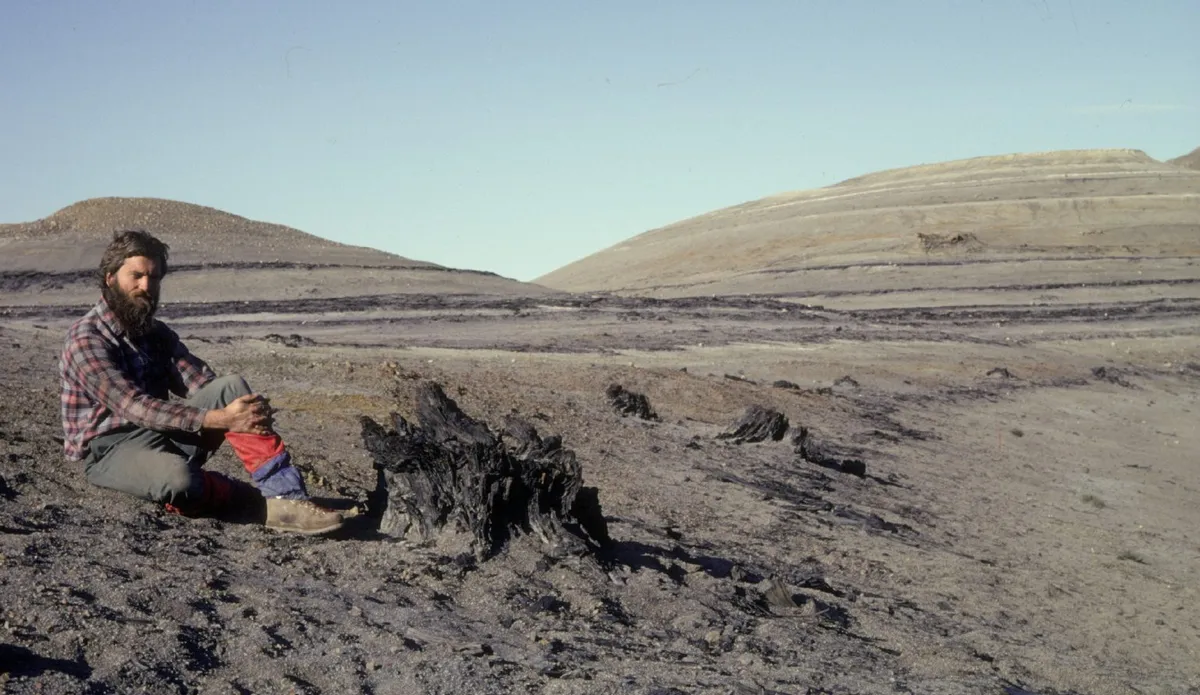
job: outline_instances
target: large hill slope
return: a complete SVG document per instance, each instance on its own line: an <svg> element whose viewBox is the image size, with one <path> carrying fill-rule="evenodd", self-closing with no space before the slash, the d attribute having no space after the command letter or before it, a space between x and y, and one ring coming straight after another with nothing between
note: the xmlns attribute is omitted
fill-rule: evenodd
<svg viewBox="0 0 1200 695"><path fill-rule="evenodd" d="M751 294L792 294L823 298L945 290L1017 289L1049 284L1081 286L1096 283L1174 283L1198 275L1193 263L1200 252L1200 171L1155 160L1138 150L1085 150L983 157L874 173L824 188L776 195L702 215L645 233L549 273L534 282L568 291L605 291L656 296Z"/></svg>
<svg viewBox="0 0 1200 695"><path fill-rule="evenodd" d="M545 289L478 271L453 269L368 248L337 243L285 226L256 221L200 205L154 198L99 198L79 202L34 222L0 225L0 304L54 303L74 304L95 297L94 271L114 229L144 228L170 244L172 272L164 291L172 300L200 302L309 299L402 293L428 293L526 295L546 293Z"/></svg>
<svg viewBox="0 0 1200 695"><path fill-rule="evenodd" d="M1193 169L1200 170L1200 146L1189 153L1185 155L1169 160L1169 163Z"/></svg>

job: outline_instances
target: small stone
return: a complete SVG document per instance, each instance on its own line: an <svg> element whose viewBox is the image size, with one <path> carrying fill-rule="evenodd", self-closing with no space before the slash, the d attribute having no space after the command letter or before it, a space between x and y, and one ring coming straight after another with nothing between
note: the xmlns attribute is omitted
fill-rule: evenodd
<svg viewBox="0 0 1200 695"><path fill-rule="evenodd" d="M492 647L487 645L464 645L458 648L458 653L468 655L468 657L485 657L485 655L492 653Z"/></svg>
<svg viewBox="0 0 1200 695"><path fill-rule="evenodd" d="M547 594L540 597L536 603L536 607L537 611L556 613L560 611L563 605L552 595Z"/></svg>
<svg viewBox="0 0 1200 695"><path fill-rule="evenodd" d="M706 633L704 637L705 641L711 645L716 645L720 641L721 637L720 631L716 630L711 630Z"/></svg>
<svg viewBox="0 0 1200 695"><path fill-rule="evenodd" d="M797 605L786 585L777 578L771 578L769 587L765 593L765 597L772 606L779 608L795 608Z"/></svg>

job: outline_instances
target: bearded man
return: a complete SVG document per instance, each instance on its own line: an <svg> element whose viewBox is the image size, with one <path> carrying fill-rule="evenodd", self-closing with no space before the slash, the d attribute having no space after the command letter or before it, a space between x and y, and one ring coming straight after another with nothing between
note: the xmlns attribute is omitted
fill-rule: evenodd
<svg viewBox="0 0 1200 695"><path fill-rule="evenodd" d="M161 281L168 271L168 246L145 231L116 231L99 264L100 301L70 327L60 359L61 405L65 457L83 462L87 480L96 486L113 489L163 505L170 511L186 516L236 517L250 515L272 528L314 534L336 530L345 523L341 514L312 503L284 442L274 430L271 404L237 375L218 377L205 362L191 353L174 331L156 318ZM202 467L223 441L227 441L250 475L253 487Z"/></svg>

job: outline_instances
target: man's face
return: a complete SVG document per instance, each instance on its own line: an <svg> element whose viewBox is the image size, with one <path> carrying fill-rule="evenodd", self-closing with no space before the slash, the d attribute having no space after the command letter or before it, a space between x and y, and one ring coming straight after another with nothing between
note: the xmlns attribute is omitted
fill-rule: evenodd
<svg viewBox="0 0 1200 695"><path fill-rule="evenodd" d="M150 328L152 318L158 307L161 281L161 273L154 259L141 256L134 256L126 259L116 273L109 274L106 279L108 290L105 294L111 307L127 331L136 336L143 334Z"/></svg>
<svg viewBox="0 0 1200 695"><path fill-rule="evenodd" d="M115 274L109 274L108 279L109 286L122 292L126 297L148 308L152 314L157 307L160 293L161 275L154 259L141 256L127 258Z"/></svg>

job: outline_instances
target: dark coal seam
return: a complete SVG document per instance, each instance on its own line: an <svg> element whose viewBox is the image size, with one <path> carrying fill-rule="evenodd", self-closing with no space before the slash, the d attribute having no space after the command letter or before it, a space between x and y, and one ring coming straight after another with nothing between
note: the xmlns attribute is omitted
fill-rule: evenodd
<svg viewBox="0 0 1200 695"><path fill-rule="evenodd" d="M1019 319L1024 322L1043 322L1047 320L1072 320L1080 321L1101 318L1107 313L1109 318L1159 318L1165 315L1189 315L1200 312L1200 300L1184 300L1178 303L1153 300L1150 301L1113 304L1094 304L1035 307L1033 311L1016 310L1005 305L953 308L932 308L851 310L845 311L844 315L851 318L922 320L975 322L1002 319Z"/></svg>
<svg viewBox="0 0 1200 695"><path fill-rule="evenodd" d="M387 294L335 298L174 303L163 307L163 316L175 319L219 314L272 313L304 313L360 311L384 308L406 310L504 309L515 313L541 306L582 309L587 316L601 311L642 310L665 310L736 309L767 312L762 316L777 321L785 317L791 320L827 319L830 315L854 318L890 318L956 320L986 320L997 317L1016 316L1034 320L1051 316L1075 316L1102 313L1122 315L1149 310L1156 314L1185 314L1193 311L1197 300L1185 298L1167 298L1141 301L1023 307L1002 304L846 310L832 309L813 310L773 298L781 295L664 299L637 297L629 298L568 296L511 298L472 294L450 295L414 294ZM51 318L72 316L84 310L86 306L52 306L18 305L0 308L0 315L17 318L34 316ZM499 317L470 317L474 320L486 318L492 321ZM745 317L731 317L743 322ZM381 321L401 319L372 319Z"/></svg>
<svg viewBox="0 0 1200 695"><path fill-rule="evenodd" d="M1107 304L1078 304L1014 308L1010 305L969 305L958 307L917 307L898 309L827 310L828 313L854 319L878 320L882 319L977 322L1008 318L1019 318L1023 321L1061 320L1065 319L1088 320L1108 313L1110 318L1156 318L1165 315L1188 315L1200 310L1200 300L1157 299L1140 302L1123 302ZM362 323L397 324L444 321L451 323L504 321L513 318L559 321L588 318L583 316L561 316L553 314L531 313L520 315L482 315L460 316L449 314L438 316L372 318L330 318L321 320L321 325L330 326ZM222 314L260 313L266 311L283 313L282 309L259 302L247 304L224 305L192 304L164 309L164 314L176 318ZM794 321L817 319L802 312L789 312L786 316L771 310L755 315L722 317L738 323L757 321L779 323L785 318ZM443 305L414 307L390 307L405 309L442 309L448 312L463 308L510 308L506 306L490 307L485 304L471 304L458 307ZM382 303L355 307L349 312L387 307ZM704 319L704 316L674 316L680 319ZM655 322L655 317L643 317L646 322ZM294 309L286 313L311 313Z"/></svg>

